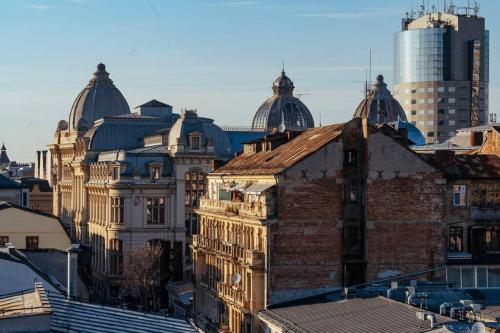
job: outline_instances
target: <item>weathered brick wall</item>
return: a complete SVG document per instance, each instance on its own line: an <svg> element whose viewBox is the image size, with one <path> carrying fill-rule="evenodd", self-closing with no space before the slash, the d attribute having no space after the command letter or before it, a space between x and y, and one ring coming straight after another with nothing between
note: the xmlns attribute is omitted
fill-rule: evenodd
<svg viewBox="0 0 500 333"><path fill-rule="evenodd" d="M336 176L341 165L341 144L337 144L322 149L287 172L285 176L279 177L278 199L279 222L271 227L271 286L272 290L305 289L311 289L323 287L339 286L341 277L341 230L337 226L341 213L341 189Z"/></svg>
<svg viewBox="0 0 500 333"><path fill-rule="evenodd" d="M370 136L369 143L369 152L367 196L367 232L366 236L367 246L367 281L376 280L390 275L390 271L403 273L413 273L443 266L446 258L446 246L445 237L446 227L444 219L446 208L446 181L443 174L426 164L415 154L399 144L380 134Z"/></svg>

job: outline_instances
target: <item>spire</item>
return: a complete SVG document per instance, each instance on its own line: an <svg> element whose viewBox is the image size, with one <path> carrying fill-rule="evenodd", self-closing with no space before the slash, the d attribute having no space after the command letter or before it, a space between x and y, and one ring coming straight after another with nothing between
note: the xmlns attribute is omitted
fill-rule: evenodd
<svg viewBox="0 0 500 333"><path fill-rule="evenodd" d="M6 148L3 142L2 145L1 149L2 151L6 151Z"/></svg>

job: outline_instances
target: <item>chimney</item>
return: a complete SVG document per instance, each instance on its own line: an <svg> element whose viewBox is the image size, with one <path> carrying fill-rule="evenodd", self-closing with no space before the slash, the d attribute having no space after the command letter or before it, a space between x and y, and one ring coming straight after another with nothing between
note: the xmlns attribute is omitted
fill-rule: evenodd
<svg viewBox="0 0 500 333"><path fill-rule="evenodd" d="M452 150L436 150L435 155L437 162L443 166L449 166L454 164L455 162L455 152Z"/></svg>
<svg viewBox="0 0 500 333"><path fill-rule="evenodd" d="M67 298L69 299L78 297L78 260L79 244L72 244L71 247L66 250L68 254L67 257Z"/></svg>
<svg viewBox="0 0 500 333"><path fill-rule="evenodd" d="M476 132L474 132L474 131L470 133L470 145L473 146L478 146L482 145L483 141L483 132L480 131Z"/></svg>

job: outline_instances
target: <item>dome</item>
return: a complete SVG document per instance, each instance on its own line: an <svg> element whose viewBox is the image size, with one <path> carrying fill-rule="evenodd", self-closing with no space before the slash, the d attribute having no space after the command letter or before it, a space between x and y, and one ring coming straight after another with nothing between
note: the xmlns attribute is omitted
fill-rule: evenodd
<svg viewBox="0 0 500 333"><path fill-rule="evenodd" d="M412 141L415 145L423 145L427 142L425 142L425 138L421 132L417 127L410 123L405 121L398 120L393 122L389 122L388 125L397 130L400 128L405 128L407 131L408 135L408 139Z"/></svg>
<svg viewBox="0 0 500 333"><path fill-rule="evenodd" d="M231 152L231 144L229 139L223 130L212 122L214 121L208 118L198 117L196 111L192 110L184 110L176 121L172 126L169 132L168 139L168 147L172 150L180 151L179 146L188 147L190 146L190 136L195 136L200 137L199 148L201 153L209 146L213 146L216 153L221 157L229 156Z"/></svg>
<svg viewBox="0 0 500 333"><path fill-rule="evenodd" d="M70 129L85 130L92 126L94 121L105 117L120 115L130 113L130 109L126 100L119 90L114 86L113 82L109 77L109 73L107 72L104 64L101 63L97 65L97 69L93 74L92 78L87 85L78 95L75 100L71 109L69 120L69 125Z"/></svg>
<svg viewBox="0 0 500 333"><path fill-rule="evenodd" d="M378 75L367 96L359 105L356 110L354 117L367 118L370 124L382 124L401 120L399 121L407 122L406 114L397 100L393 97L389 91L382 75Z"/></svg>
<svg viewBox="0 0 500 333"><path fill-rule="evenodd" d="M280 76L272 83L273 95L264 102L258 109L254 116L252 124L252 129L257 130L271 130L278 127L283 123L286 129L297 130L302 130L314 127L314 121L310 111L299 99L293 96L294 85L292 80L287 75L286 77L284 69Z"/></svg>

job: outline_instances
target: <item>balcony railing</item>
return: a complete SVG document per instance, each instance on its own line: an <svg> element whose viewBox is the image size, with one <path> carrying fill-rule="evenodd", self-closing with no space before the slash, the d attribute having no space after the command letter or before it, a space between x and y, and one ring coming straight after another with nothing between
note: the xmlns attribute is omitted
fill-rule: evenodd
<svg viewBox="0 0 500 333"><path fill-rule="evenodd" d="M500 219L500 206L491 207L489 206L474 206L476 207L471 207L471 218L474 219L482 219L491 220Z"/></svg>
<svg viewBox="0 0 500 333"><path fill-rule="evenodd" d="M241 202L224 200L202 199L200 201L200 209L202 209L219 212L251 217L255 217L261 219L265 219L270 217L275 214L275 209L273 209L272 205L259 201L257 202Z"/></svg>
<svg viewBox="0 0 500 333"><path fill-rule="evenodd" d="M251 266L264 267L264 253L260 251L254 250L247 250L240 246L235 244L231 244L214 239L209 239L200 235L193 235L192 244L193 248L202 248L222 254L230 257L235 258L245 264Z"/></svg>
<svg viewBox="0 0 500 333"><path fill-rule="evenodd" d="M248 308L249 303L245 296L245 294L243 291L236 288L227 284L219 282L217 282L217 292L219 297L227 299L236 304L242 307L247 308Z"/></svg>

